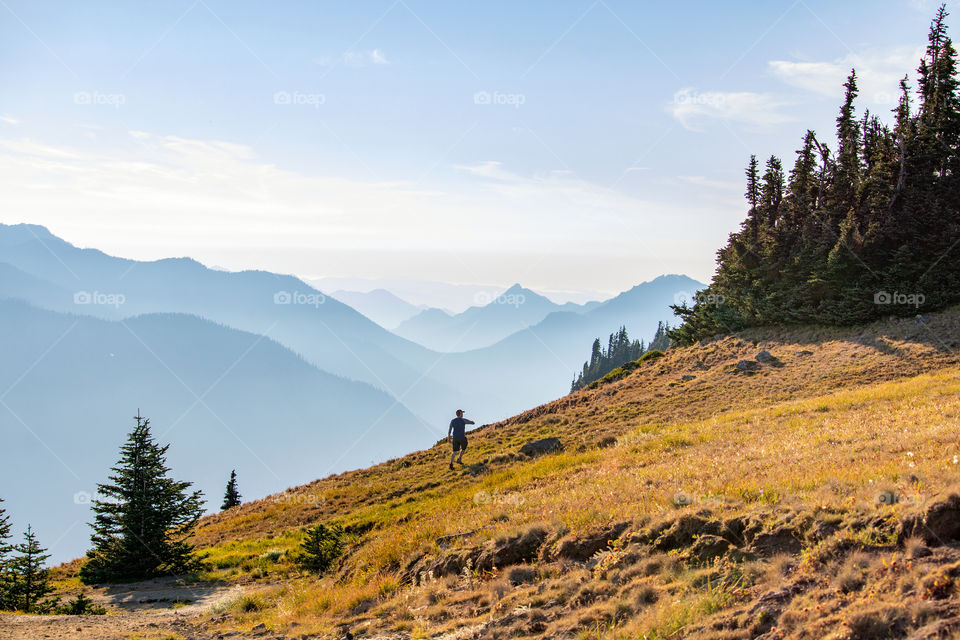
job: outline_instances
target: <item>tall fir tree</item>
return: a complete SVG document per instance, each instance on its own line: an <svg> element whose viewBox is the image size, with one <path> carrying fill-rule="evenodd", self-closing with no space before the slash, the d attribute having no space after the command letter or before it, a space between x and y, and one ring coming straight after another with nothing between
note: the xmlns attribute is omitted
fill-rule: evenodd
<svg viewBox="0 0 960 640"><path fill-rule="evenodd" d="M232 469L228 482L226 486L224 498L221 508L221 510L225 510L241 505L241 495L238 490L236 471Z"/></svg>
<svg viewBox="0 0 960 640"><path fill-rule="evenodd" d="M11 576L10 597L14 609L28 613L37 612L42 598L53 591L50 581L50 571L43 565L50 556L38 541L29 524L23 542L13 547L14 555L9 563Z"/></svg>
<svg viewBox="0 0 960 640"><path fill-rule="evenodd" d="M0 507L0 610L5 610L13 608L11 597L12 578L10 568L10 559L9 555L13 548L10 542L12 526L10 522L10 517L2 507ZM0 499L0 505L4 502Z"/></svg>
<svg viewBox="0 0 960 640"><path fill-rule="evenodd" d="M156 576L182 574L198 569L202 564L193 547L186 541L202 514L202 495L200 491L189 492L192 483L176 481L168 476L170 470L166 465L166 455L169 445L161 446L153 440L148 420L137 413L135 427L122 447L120 459L107 483L98 485L98 494L107 499L94 501L92 508L95 514L91 539L93 548L80 572L81 579L87 584L148 579Z"/></svg>

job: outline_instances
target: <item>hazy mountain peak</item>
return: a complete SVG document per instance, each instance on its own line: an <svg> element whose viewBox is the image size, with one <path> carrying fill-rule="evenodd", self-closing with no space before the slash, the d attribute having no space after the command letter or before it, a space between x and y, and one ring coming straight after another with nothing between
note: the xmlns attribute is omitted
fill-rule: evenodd
<svg viewBox="0 0 960 640"><path fill-rule="evenodd" d="M505 294L516 293L534 293L529 290L524 288L521 284L515 283L505 291Z"/></svg>
<svg viewBox="0 0 960 640"><path fill-rule="evenodd" d="M54 235L45 226L26 223L19 223L12 225L0 224L0 245L4 245L8 246L34 240L51 241L63 244L70 244Z"/></svg>

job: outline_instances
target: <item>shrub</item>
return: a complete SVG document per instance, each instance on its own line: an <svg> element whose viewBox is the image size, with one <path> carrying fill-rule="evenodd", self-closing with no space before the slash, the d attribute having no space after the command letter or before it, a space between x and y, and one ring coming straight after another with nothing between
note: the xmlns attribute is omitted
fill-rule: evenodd
<svg viewBox="0 0 960 640"><path fill-rule="evenodd" d="M343 549L343 529L338 525L331 525L319 524L306 530L304 539L297 554L294 558L294 562L302 568L312 573L321 574L327 571L342 553Z"/></svg>
<svg viewBox="0 0 960 640"><path fill-rule="evenodd" d="M235 602L234 607L242 613L247 613L258 612L265 608L265 603L258 595L243 595Z"/></svg>
<svg viewBox="0 0 960 640"><path fill-rule="evenodd" d="M95 604L81 592L75 597L75 599L64 604L54 608L53 612L58 614L69 615L105 615L107 610L103 607Z"/></svg>
<svg viewBox="0 0 960 640"><path fill-rule="evenodd" d="M641 363L654 360L662 357L666 354L662 351L654 349L646 352L636 362Z"/></svg>

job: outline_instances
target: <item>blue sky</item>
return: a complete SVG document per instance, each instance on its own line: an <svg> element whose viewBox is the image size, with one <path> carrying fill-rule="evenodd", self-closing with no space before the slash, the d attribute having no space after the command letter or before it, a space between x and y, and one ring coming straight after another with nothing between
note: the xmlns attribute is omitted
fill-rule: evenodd
<svg viewBox="0 0 960 640"><path fill-rule="evenodd" d="M263 3L206 0L88 3L1 1L0 12L0 221L41 223L76 244L141 259L184 255L231 268L264 268L306 276L407 277L552 289L618 291L662 273L685 273L705 281L712 271L715 252L744 215L742 173L750 153L782 155L788 167L806 127L831 144L842 79L852 65L861 73L862 107L889 114L899 77L914 71L936 3L913 0L649 3L611 0L566 2L315 2Z"/></svg>

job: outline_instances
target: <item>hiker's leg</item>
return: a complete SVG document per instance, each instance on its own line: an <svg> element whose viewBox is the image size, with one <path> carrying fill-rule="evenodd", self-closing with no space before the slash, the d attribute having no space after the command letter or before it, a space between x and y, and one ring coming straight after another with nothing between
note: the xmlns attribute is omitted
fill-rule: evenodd
<svg viewBox="0 0 960 640"><path fill-rule="evenodd" d="M461 443L459 455L457 459L457 462L462 463L462 459L463 455L465 452L467 447L467 443L465 441Z"/></svg>

